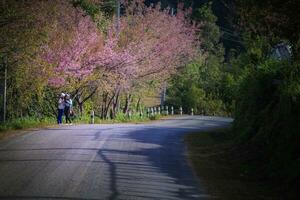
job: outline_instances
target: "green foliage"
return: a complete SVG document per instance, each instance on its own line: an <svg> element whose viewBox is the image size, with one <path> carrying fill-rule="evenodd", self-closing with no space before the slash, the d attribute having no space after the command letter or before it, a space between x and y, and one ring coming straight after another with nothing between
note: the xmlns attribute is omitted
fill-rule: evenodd
<svg viewBox="0 0 300 200"><path fill-rule="evenodd" d="M171 80L170 85L168 89L167 104L173 105L174 107L178 107L182 106L184 113L190 113L193 107L195 114L218 115L227 115L225 107L222 100L216 98L213 94L212 89L209 84L213 78L213 74L205 73L204 70L207 69L201 60L199 60L186 66L181 73L176 76ZM211 78L211 80L207 80Z"/></svg>
<svg viewBox="0 0 300 200"><path fill-rule="evenodd" d="M300 166L297 160L299 160L300 150L298 143L300 140L299 134L300 130L299 122L300 118L300 65L286 62L282 62L271 60L266 60L260 63L256 68L249 69L247 74L242 80L239 86L236 101L234 128L238 139L242 142L260 146L266 165L270 175L289 182L293 181L300 177L299 168Z"/></svg>
<svg viewBox="0 0 300 200"><path fill-rule="evenodd" d="M221 59L223 55L223 48L221 43L220 42L221 33L219 27L216 25L217 19L212 10L212 3L208 3L206 4L205 4L196 11L194 15L194 20L200 23L201 25L201 30L200 34L202 49L209 53L213 55L217 55Z"/></svg>
<svg viewBox="0 0 300 200"><path fill-rule="evenodd" d="M230 115L233 108L232 103L233 91L232 86L235 84L231 75L225 71L223 62L224 60L224 50L222 45L220 42L221 33L219 28L216 24L217 20L216 16L212 12L211 4L204 4L194 15L194 20L198 21L201 25L201 31L199 34L201 41L202 49L206 54L206 59L197 59L193 62L189 64L177 75L170 81L170 86L168 89L168 103L177 107L182 106L185 113L190 113L192 107L195 114L218 115Z"/></svg>
<svg viewBox="0 0 300 200"><path fill-rule="evenodd" d="M37 127L54 124L55 123L55 119L51 118L43 118L27 117L23 117L25 118L20 118L8 121L8 122L0 124L0 132L3 131L14 130L19 129L23 129Z"/></svg>
<svg viewBox="0 0 300 200"><path fill-rule="evenodd" d="M113 122L141 122L151 120L157 120L161 118L161 116L159 115L154 115L149 117L145 116L140 116L140 114L138 113L133 113L129 116L128 114L124 114L123 112L118 112L115 119L113 119Z"/></svg>
<svg viewBox="0 0 300 200"><path fill-rule="evenodd" d="M284 1L276 0L271 1L267 0L235 0L236 7L236 11L238 16L239 25L248 32L255 37L258 35L267 37L269 41L273 41L274 39L278 37L282 39L287 39L295 45L294 52L295 54L299 54L299 46L296 45L299 40L300 27L298 23L296 23L300 16L299 10L300 2L297 0Z"/></svg>
<svg viewBox="0 0 300 200"><path fill-rule="evenodd" d="M299 123L300 117L299 85L300 81L299 73L300 68L298 62L280 61L273 60L269 58L271 46L267 37L256 35L255 37L245 34L244 38L247 51L230 61L228 65L228 74L223 80L228 87L222 89L232 95L225 96L232 98L234 103L234 130L237 140L241 143L249 146L253 149L257 149L256 153L260 160L263 160L263 168L265 173L269 176L280 180L289 185L299 179L300 175L299 170L300 166L298 162L300 153L300 149L297 141L300 141L299 133L300 129Z"/></svg>
<svg viewBox="0 0 300 200"><path fill-rule="evenodd" d="M150 116L149 119L152 120L157 120L161 118L161 115L152 115L154 116Z"/></svg>
<svg viewBox="0 0 300 200"><path fill-rule="evenodd" d="M24 118L19 118L11 120L5 123L0 123L0 132L3 132L12 130L16 130L42 127L50 125L55 125L56 123L56 118L54 117L41 117L43 118L35 117L22 117ZM161 116L157 115L149 117L145 116L141 117L138 113L133 113L130 117L122 112L118 112L115 119L106 119L104 120L97 116L95 116L94 121L95 124L112 123L143 122L151 120L157 120L161 118ZM82 124L82 123L86 124L91 123L91 120L90 115L84 114L86 115L81 116L77 116L73 117L72 122L75 124ZM63 118L63 123L64 121L64 116Z"/></svg>
<svg viewBox="0 0 300 200"><path fill-rule="evenodd" d="M47 81L47 76L48 66L43 63L39 56L40 46L47 41L47 31L50 25L45 22L43 14L55 8L54 3L49 3L47 8L42 2L30 1L22 2L13 0L11 1L4 1L7 3L2 2L0 8L0 18L2 19L0 32L1 38L0 47L1 69L1 74L3 77L3 70L2 57L7 57L7 70L8 74L7 81L7 109L8 117L12 118L24 116L30 114L31 111L30 104L38 104L41 102L43 89Z"/></svg>
<svg viewBox="0 0 300 200"><path fill-rule="evenodd" d="M73 3L74 7L79 6L84 10L85 10L87 14L94 18L100 11L100 7L85 0L74 0Z"/></svg>
<svg viewBox="0 0 300 200"><path fill-rule="evenodd" d="M92 1L86 0L73 0L73 4L76 8L78 6L82 9L89 15L91 16L93 20L97 25L99 29L105 32L110 22L110 18L111 18L115 9L115 2L112 0L107 1L103 2L103 6L101 3L97 3Z"/></svg>
<svg viewBox="0 0 300 200"><path fill-rule="evenodd" d="M128 116L129 115L122 113L124 112L118 112L116 115L116 116L115 120L119 122L127 122L132 120L136 120L137 118L141 118L136 114L132 114L134 115Z"/></svg>

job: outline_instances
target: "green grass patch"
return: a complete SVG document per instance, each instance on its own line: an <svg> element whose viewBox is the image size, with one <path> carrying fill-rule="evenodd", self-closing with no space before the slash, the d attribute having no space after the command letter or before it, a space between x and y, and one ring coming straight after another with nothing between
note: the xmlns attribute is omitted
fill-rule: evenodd
<svg viewBox="0 0 300 200"><path fill-rule="evenodd" d="M25 118L21 118L8 121L5 123L0 123L0 132L2 132L12 130L17 130L29 128L36 128L43 127L49 125L55 125L56 123L56 118L54 117L43 118L27 117L23 117ZM130 116L130 117L123 114L124 113L119 113L116 117L115 119L102 119L99 117L95 116L94 121L95 124L112 123L132 123L147 122L153 120L159 120L163 116L159 115L148 117L142 116L142 117L137 114ZM90 116L87 115L83 116L79 116L71 120L75 124L86 124L91 123L91 119ZM63 123L65 122L65 118L63 116Z"/></svg>
<svg viewBox="0 0 300 200"><path fill-rule="evenodd" d="M40 128L45 127L50 125L54 125L56 122L56 120L52 118L43 118L27 117L23 117L25 118L21 118L8 121L5 123L0 123L0 139L2 139L8 136L12 135L17 134L16 130L20 130L32 128Z"/></svg>
<svg viewBox="0 0 300 200"><path fill-rule="evenodd" d="M230 200L242 200L271 199L285 199L280 191L280 186L274 184L269 180L265 180L262 174L259 173L258 161L256 159L256 152L250 150L246 147L242 147L236 144L232 138L229 130L218 130L211 132L205 132L193 133L186 135L185 140L188 151L188 156L196 173L203 183L208 193L219 199Z"/></svg>
<svg viewBox="0 0 300 200"><path fill-rule="evenodd" d="M146 116L141 116L138 114L133 114L130 116L126 115L122 113L118 113L114 119L106 118L108 119L101 119L100 117L96 116L95 115L94 122L96 124L100 124L119 123L141 123L148 122L154 120L158 120L162 118L164 116L158 115L148 117ZM91 123L91 119L90 116L81 116L83 117L78 116L72 120L74 124L75 123L84 124Z"/></svg>
<svg viewBox="0 0 300 200"><path fill-rule="evenodd" d="M22 118L11 120L5 123L1 123L0 126L0 132L12 130L16 130L30 128L40 127L53 124L55 123L55 120L52 118L41 118L41 119L30 117L26 117Z"/></svg>
<svg viewBox="0 0 300 200"><path fill-rule="evenodd" d="M56 125L56 118L54 117L39 118L33 117L23 117L25 118L21 118L8 121L5 123L0 123L0 139L4 138L10 135L16 134L16 130L22 130L32 128L41 128L52 125ZM118 114L115 119L102 119L99 117L95 116L94 123L97 124L123 123L143 123L148 122L152 120L158 120L162 118L162 116L160 115L153 116L149 117L145 116L141 116L138 114L134 114L130 116L128 116L122 113L118 113ZM73 124L87 124L91 123L91 119L89 115L86 115L82 116L78 116L72 119ZM63 117L63 124L65 121L65 117Z"/></svg>

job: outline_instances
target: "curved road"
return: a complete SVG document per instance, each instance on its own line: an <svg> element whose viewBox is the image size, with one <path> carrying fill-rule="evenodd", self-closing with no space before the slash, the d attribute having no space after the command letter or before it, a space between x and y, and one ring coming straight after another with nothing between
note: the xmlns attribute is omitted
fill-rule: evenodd
<svg viewBox="0 0 300 200"><path fill-rule="evenodd" d="M34 131L21 136L0 141L0 199L72 199L76 200L115 199L156 199L160 200L191 199L210 199L211 197L202 190L201 183L194 175L186 160L184 144L182 138L185 133L200 130L206 130L229 125L232 119L213 117L190 116L164 120L147 124L137 124L87 125L65 126Z"/></svg>

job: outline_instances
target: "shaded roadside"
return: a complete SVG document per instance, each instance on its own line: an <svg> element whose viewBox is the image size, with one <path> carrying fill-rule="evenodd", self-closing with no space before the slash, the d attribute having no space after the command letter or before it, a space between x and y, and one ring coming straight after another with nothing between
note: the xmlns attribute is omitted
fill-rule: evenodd
<svg viewBox="0 0 300 200"><path fill-rule="evenodd" d="M185 136L185 141L188 151L188 156L197 175L203 182L204 188L212 195L219 199L230 200L238 200L243 199L247 200L262 199L292 199L289 194L284 193L284 189L279 184L267 179L261 171L261 161L257 159L257 154L260 152L255 152L246 147L237 146L232 139L228 130L224 129L216 131L192 133Z"/></svg>

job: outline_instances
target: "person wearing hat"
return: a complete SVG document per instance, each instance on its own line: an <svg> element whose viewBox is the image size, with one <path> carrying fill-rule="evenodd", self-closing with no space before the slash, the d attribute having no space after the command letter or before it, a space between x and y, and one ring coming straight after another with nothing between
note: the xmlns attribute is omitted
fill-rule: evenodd
<svg viewBox="0 0 300 200"><path fill-rule="evenodd" d="M65 107L65 94L63 93L62 92L58 101L58 109L57 122L58 124L62 124L62 119Z"/></svg>

